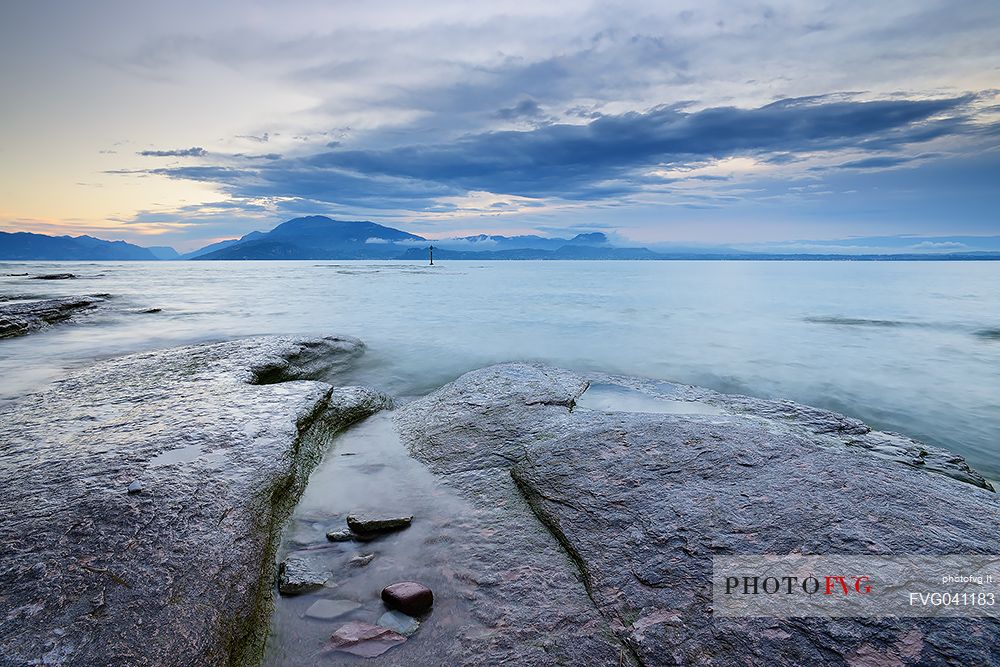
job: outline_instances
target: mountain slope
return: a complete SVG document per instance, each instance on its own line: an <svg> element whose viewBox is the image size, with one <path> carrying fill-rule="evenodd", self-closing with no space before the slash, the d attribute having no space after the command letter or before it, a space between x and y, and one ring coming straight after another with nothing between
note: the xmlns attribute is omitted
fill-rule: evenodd
<svg viewBox="0 0 1000 667"><path fill-rule="evenodd" d="M173 247L167 246L151 246L146 248L148 250L158 259L163 260L176 260L181 259L181 255Z"/></svg>
<svg viewBox="0 0 1000 667"><path fill-rule="evenodd" d="M71 237L67 236L51 236L26 232L18 232L14 233L0 232L0 260L107 260L128 261L157 260L156 256L148 249L121 241L106 241L88 236Z"/></svg>
<svg viewBox="0 0 1000 667"><path fill-rule="evenodd" d="M339 221L323 216L310 216L286 221L268 232L254 232L233 243L209 252L195 251L190 259L209 260L290 259L388 259L398 257L406 248L395 244L407 241L424 241L422 237L367 221Z"/></svg>

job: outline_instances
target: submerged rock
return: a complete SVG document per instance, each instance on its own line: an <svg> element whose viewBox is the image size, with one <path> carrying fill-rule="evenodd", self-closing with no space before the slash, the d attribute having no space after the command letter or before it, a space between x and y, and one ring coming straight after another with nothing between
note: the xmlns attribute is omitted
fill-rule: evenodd
<svg viewBox="0 0 1000 667"><path fill-rule="evenodd" d="M317 590L323 587L330 575L314 565L306 555L294 553L285 558L279 566L278 577L278 587L280 595L291 596L299 595Z"/></svg>
<svg viewBox="0 0 1000 667"><path fill-rule="evenodd" d="M348 564L357 567L361 567L366 566L372 562L376 556L373 552L372 554L368 554L355 556L351 558L348 562Z"/></svg>
<svg viewBox="0 0 1000 667"><path fill-rule="evenodd" d="M327 540L333 542L345 542L354 540L355 536L350 530L344 529L339 530L329 531L326 534Z"/></svg>
<svg viewBox="0 0 1000 667"><path fill-rule="evenodd" d="M333 600L325 599L321 599L312 604L304 613L307 617L319 620L333 620L352 612L360 608L361 604L353 600L339 599Z"/></svg>
<svg viewBox="0 0 1000 667"><path fill-rule="evenodd" d="M347 523L349 527L354 533L362 535L400 530L406 528L412 523L413 515L387 517L361 513L353 513L347 516Z"/></svg>
<svg viewBox="0 0 1000 667"><path fill-rule="evenodd" d="M27 334L53 324L67 320L76 314L94 309L105 300L104 296L93 295L44 300L0 305L0 338L16 337Z"/></svg>
<svg viewBox="0 0 1000 667"><path fill-rule="evenodd" d="M377 621L377 625L387 628L404 636L409 636L415 633L420 627L420 622L411 616L395 610L390 610L383 614Z"/></svg>
<svg viewBox="0 0 1000 667"><path fill-rule="evenodd" d="M467 593L486 629L439 649L465 665L503 664L867 664L867 658L886 664L992 664L1000 638L1000 621L989 618L714 618L711 608L713 555L770 554L990 554L1000 539L1000 526L988 518L1000 514L1000 499L960 457L893 434L876 432L857 420L798 404L725 395L698 388L610 376L583 376L559 369L525 364L506 364L468 373L449 385L396 411L395 420L412 453L477 508L469 517L470 531L492 536L471 544L462 557L477 566L466 574L459 559L448 565L473 583ZM705 402L715 414L685 414L573 409L590 381L617 384L675 400ZM925 465L906 460L914 450Z"/></svg>
<svg viewBox="0 0 1000 667"><path fill-rule="evenodd" d="M0 407L0 580L0 664L156 666L251 664L259 653L268 622L278 531L334 432L383 408L389 401L377 392L358 387L335 387L319 381L294 381L298 372L315 378L323 369L345 368L364 348L357 339L264 337L145 353L99 362L41 391ZM155 467L150 462L165 452L189 447L197 456ZM127 484L138 478L156 493L126 494ZM260 385L262 378L290 380ZM50 564L43 572L34 569L39 562Z"/></svg>
<svg viewBox="0 0 1000 667"><path fill-rule="evenodd" d="M433 594L430 588L416 582L398 582L384 588L381 592L381 598L388 608L398 610L409 615L416 616L426 612L433 606Z"/></svg>
<svg viewBox="0 0 1000 667"><path fill-rule="evenodd" d="M75 279L79 277L74 274L70 273L57 273L53 274L43 274L32 276L32 279L41 280L58 280Z"/></svg>
<svg viewBox="0 0 1000 667"><path fill-rule="evenodd" d="M329 648L366 658L377 657L395 646L405 642L407 638L389 629L360 622L350 622L339 628L331 637Z"/></svg>

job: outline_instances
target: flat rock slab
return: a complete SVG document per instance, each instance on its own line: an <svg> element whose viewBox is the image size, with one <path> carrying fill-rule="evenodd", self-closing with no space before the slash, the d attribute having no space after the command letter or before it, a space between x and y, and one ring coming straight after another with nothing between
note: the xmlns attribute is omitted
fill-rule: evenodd
<svg viewBox="0 0 1000 667"><path fill-rule="evenodd" d="M390 649L406 641L406 637L385 627L359 622L350 622L337 629L331 637L329 648L366 658L372 658L381 655Z"/></svg>
<svg viewBox="0 0 1000 667"><path fill-rule="evenodd" d="M385 407L387 398L363 387L335 387L312 379L350 364L364 347L357 339L264 337L139 354L96 364L0 410L0 626L0 665L237 665L253 659L266 631L274 574L274 548L279 527L334 432ZM128 493L133 481L142 484L140 493Z"/></svg>
<svg viewBox="0 0 1000 667"><path fill-rule="evenodd" d="M316 600L306 611L305 615L310 618L321 620L333 620L352 612L361 607L361 604L352 600L340 599L334 600L326 599Z"/></svg>
<svg viewBox="0 0 1000 667"><path fill-rule="evenodd" d="M468 373L444 388L397 411L395 421L414 455L484 512L503 512L508 520L497 537L522 564L519 578L509 568L497 579L478 573L477 608L496 609L509 633L485 633L478 647L466 638L457 664L635 664L901 665L906 664L996 664L1000 627L995 619L763 619L714 618L711 612L712 556L748 554L990 554L1000 542L999 501L986 482L959 457L894 434L876 432L857 420L798 404L725 395L699 388L603 375L583 376L559 369L527 364L506 364ZM653 399L706 404L706 410L684 405L685 415L658 410L581 409L575 405L591 381L641 391ZM545 566L554 580L571 571L573 584L550 588L530 569ZM554 562L537 535L542 531L563 552L562 562ZM609 661L595 642L608 636L621 652ZM544 635L544 654L526 651L523 643ZM579 608L574 586L589 602L597 618ZM523 586L527 579L541 595L532 596Z"/></svg>
<svg viewBox="0 0 1000 667"><path fill-rule="evenodd" d="M80 313L93 310L106 301L106 297L94 295L41 300L19 303L0 304L0 339L25 335L53 324L65 321Z"/></svg>

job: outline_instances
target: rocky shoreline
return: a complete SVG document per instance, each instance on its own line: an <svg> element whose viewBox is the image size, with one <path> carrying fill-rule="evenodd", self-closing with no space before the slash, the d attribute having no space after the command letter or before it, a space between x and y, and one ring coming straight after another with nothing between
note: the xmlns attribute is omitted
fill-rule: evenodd
<svg viewBox="0 0 1000 667"><path fill-rule="evenodd" d="M0 665L207 665L252 664L260 657L269 615L277 534L312 470L336 431L387 406L388 398L362 387L335 387L312 379L345 367L364 349L359 340L341 337L313 339L269 337L151 352L102 362L0 410L0 483L6 492L0 497L0 591ZM142 489L128 491L136 481Z"/></svg>
<svg viewBox="0 0 1000 667"><path fill-rule="evenodd" d="M37 300L20 303L0 304L0 338L7 338L25 335L54 324L68 320L77 315L95 310L111 296L107 294L95 294L83 296Z"/></svg>
<svg viewBox="0 0 1000 667"><path fill-rule="evenodd" d="M424 397L368 421L383 424L368 437L397 437L441 492L429 485L423 513L388 513L380 506L310 521L310 538L285 560L281 584L323 633L326 643L302 650L325 664L339 664L334 649L366 656L386 665L715 664L989 664L1000 636L995 619L714 618L711 610L712 556L755 554L989 554L1000 537L993 517L1000 504L990 485L960 457L838 414L785 401L769 401L658 381L572 371L532 364L503 364L474 371ZM315 467L343 428L393 406L389 398L371 389L328 385L364 351L357 339L267 337L159 351L104 361L0 410L0 482L7 491L0 499L0 665L254 665L260 660L278 580L278 536ZM434 549L413 580L396 576L406 571L406 540L412 549ZM381 465L360 455L355 469L360 476ZM330 600L327 578L341 579L345 586ZM339 564L317 566L312 557L325 552ZM412 484L400 467L392 483ZM439 517L426 511L435 503L447 505ZM371 554L352 554L361 542Z"/></svg>
<svg viewBox="0 0 1000 667"><path fill-rule="evenodd" d="M645 665L688 664L991 664L1000 635L1000 623L990 618L825 619L713 618L711 582L713 556L751 554L989 554L995 550L1000 530L990 518L1000 511L1000 500L985 481L959 457L893 434L881 433L845 416L795 404L724 395L698 388L602 375L582 375L538 365L506 364L468 373L444 388L397 411L397 423L413 454L483 511L502 514L504 543L520 544L521 536L541 524L566 553L561 567L571 572L598 614L598 622L581 624L563 600L569 592L538 577L530 584L534 597L511 596L510 572L528 572L538 564L536 552L518 554L515 568L478 575L480 606L494 611L497 627L508 627L466 664L491 664L515 651L517 664L609 664L597 651L602 641L620 647L623 661ZM678 414L579 408L590 383L641 388L664 403L675 402ZM548 629L545 655L525 652L531 635ZM527 614L551 625L521 625L530 631L519 637L513 620Z"/></svg>

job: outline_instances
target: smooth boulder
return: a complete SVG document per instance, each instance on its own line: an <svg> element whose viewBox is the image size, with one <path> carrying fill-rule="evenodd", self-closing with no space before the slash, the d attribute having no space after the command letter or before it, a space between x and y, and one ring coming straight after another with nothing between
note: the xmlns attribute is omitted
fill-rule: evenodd
<svg viewBox="0 0 1000 667"><path fill-rule="evenodd" d="M424 585L417 582L398 582L385 587L381 592L381 597L386 606L412 616L417 616L429 611L433 604L434 599L431 589Z"/></svg>

